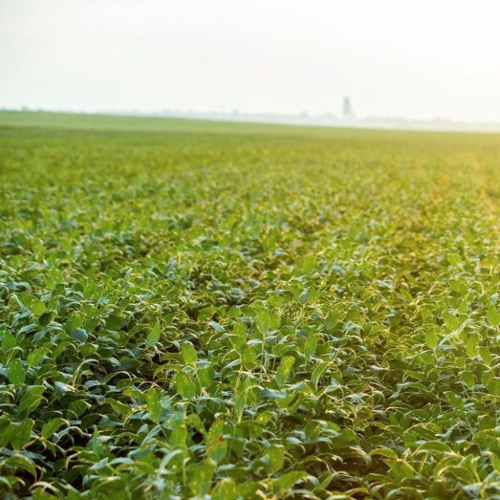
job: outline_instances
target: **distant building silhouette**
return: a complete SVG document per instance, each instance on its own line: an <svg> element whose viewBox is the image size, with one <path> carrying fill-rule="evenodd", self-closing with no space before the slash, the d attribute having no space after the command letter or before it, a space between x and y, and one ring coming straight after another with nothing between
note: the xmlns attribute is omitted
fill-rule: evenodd
<svg viewBox="0 0 500 500"><path fill-rule="evenodd" d="M350 98L348 97L344 97L343 102L343 113L342 115L344 119L352 119L354 116Z"/></svg>

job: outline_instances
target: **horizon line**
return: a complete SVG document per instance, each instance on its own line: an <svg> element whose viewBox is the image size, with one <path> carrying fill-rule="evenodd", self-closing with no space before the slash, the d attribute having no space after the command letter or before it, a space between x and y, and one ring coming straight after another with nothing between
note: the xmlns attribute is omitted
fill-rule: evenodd
<svg viewBox="0 0 500 500"><path fill-rule="evenodd" d="M80 115L113 116L153 118L169 118L198 119L233 122L327 127L387 129L402 130L441 131L500 132L500 122L490 122L472 121L444 118L434 118L430 119L395 117L378 117L374 116L364 117L355 116L347 118L342 117L330 112L319 114L311 114L307 112L297 113L258 112L252 113L237 110L227 111L187 111L166 108L155 111L149 111L132 109L126 110L90 110L42 108L43 107L33 108L26 106L11 108L0 106L0 112L73 114Z"/></svg>

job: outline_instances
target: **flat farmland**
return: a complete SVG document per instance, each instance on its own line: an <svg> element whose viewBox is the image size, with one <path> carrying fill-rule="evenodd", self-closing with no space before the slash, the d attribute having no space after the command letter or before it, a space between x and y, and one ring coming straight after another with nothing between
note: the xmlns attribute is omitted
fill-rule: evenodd
<svg viewBox="0 0 500 500"><path fill-rule="evenodd" d="M0 490L6 499L264 499L500 499L500 135L332 129L152 118L0 112Z"/></svg>

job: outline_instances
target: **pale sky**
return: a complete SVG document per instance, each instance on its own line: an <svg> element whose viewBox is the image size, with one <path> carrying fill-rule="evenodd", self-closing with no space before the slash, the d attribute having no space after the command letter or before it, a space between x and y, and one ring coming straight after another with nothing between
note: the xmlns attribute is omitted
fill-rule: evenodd
<svg viewBox="0 0 500 500"><path fill-rule="evenodd" d="M15 108L21 107L91 111L118 110L156 111L166 109L189 111L224 111L294 113L340 113L343 95L350 96L357 116L393 116L424 119L441 118L476 121L500 121L500 0L102 0L0 0L0 107Z"/></svg>

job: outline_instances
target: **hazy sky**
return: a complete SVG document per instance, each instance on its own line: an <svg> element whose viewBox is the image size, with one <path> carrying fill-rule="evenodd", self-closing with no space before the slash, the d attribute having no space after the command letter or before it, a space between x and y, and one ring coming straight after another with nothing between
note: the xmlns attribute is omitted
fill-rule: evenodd
<svg viewBox="0 0 500 500"><path fill-rule="evenodd" d="M500 122L500 0L200 0L0 0L0 106L82 110L212 110L290 113L340 113L342 96L350 96L358 116L398 116L412 118L444 118Z"/></svg>

